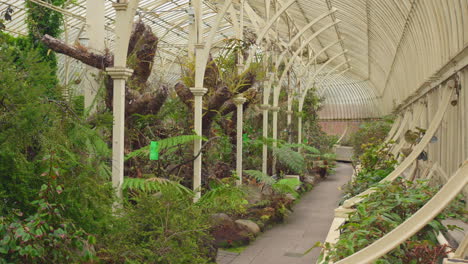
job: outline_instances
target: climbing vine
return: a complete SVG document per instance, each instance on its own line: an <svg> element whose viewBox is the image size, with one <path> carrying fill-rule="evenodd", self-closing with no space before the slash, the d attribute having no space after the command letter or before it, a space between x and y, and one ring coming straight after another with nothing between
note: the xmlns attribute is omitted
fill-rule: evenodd
<svg viewBox="0 0 468 264"><path fill-rule="evenodd" d="M43 35L47 34L54 37L59 37L62 31L62 24L63 15L58 12L37 4L31 1L26 1L25 5L27 10L27 18L26 20L29 33L28 34L29 43L33 48L37 48L40 54L50 65L55 73L57 69L57 59L55 53L51 52L47 46L40 41ZM59 7L63 7L66 1L67 0L51 0L50 3Z"/></svg>

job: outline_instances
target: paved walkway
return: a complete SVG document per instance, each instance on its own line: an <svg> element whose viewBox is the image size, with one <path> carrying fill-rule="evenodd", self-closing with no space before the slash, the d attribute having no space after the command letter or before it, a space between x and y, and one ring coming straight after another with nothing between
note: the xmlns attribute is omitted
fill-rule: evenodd
<svg viewBox="0 0 468 264"><path fill-rule="evenodd" d="M314 264L319 256L319 249L315 249L305 256L302 255L305 251L312 247L316 242L325 240L327 234L333 219L334 214L334 210L338 205L338 201L341 197L341 192L338 188L345 184L350 178L352 174L352 165L344 163L338 163L335 174L329 176L324 180L317 184L313 190L302 197L299 203L294 206L294 212L287 219L285 223L277 225L259 236L248 248L239 255L233 254L225 255L217 260L219 264Z"/></svg>

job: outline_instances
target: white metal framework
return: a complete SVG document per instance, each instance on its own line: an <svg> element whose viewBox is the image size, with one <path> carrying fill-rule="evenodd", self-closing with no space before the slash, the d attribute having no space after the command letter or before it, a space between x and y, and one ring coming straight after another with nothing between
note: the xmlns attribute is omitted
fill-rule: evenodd
<svg viewBox="0 0 468 264"><path fill-rule="evenodd" d="M399 141L393 151L399 152L404 143L400 138L406 129L418 126L429 130L413 151L386 180L392 180L408 169L422 151L428 152L427 171L431 176L437 172L444 175L447 184L436 197L444 201L431 203L433 212L445 207L447 199L440 198L443 194L460 191L466 184L466 164L461 166L468 158L468 5L468 0L415 0L399 1L377 0L124 0L86 0L68 1L64 7L55 7L46 0L28 0L64 14L64 41L72 43L84 37L90 38L91 48L102 52L103 47L109 47L116 55L114 67L107 70L114 80L114 95L113 181L116 188L121 185L123 174L123 103L125 80L132 70L126 68L126 53L131 26L139 18L150 26L159 38L158 51L154 75L172 84L180 77L177 59L181 57L196 56L195 85L191 90L195 97L195 131L201 135L202 100L206 90L203 86L203 76L209 54L216 55L219 46L225 38L243 38L245 29L250 29L257 36L255 46L245 64L238 65L241 72L251 63L256 51L275 61L277 68L284 63L286 70L280 74L275 68L268 74L263 89L263 135L268 138L269 112L273 115L273 137L277 138L278 124L278 111L287 110L288 124L292 122L292 100L298 100L301 108L308 91L314 88L327 97L321 115L322 120L347 120L379 117L394 112L400 115L388 138ZM24 0L0 0L0 14L9 7L14 8L13 19L6 22L6 31L15 35L26 35ZM367 263L384 254L409 234L400 229L388 235L398 237L388 246L373 246L350 258ZM73 77L84 73L84 66L62 55L59 73L63 82L68 83ZM339 226L345 219L343 213L350 209L351 205L360 201L359 196L348 200L338 212L332 228ZM198 190L201 183L201 154L194 161L194 189ZM288 109L279 108L278 100L284 85L288 94ZM429 221L433 214L423 210L418 215L419 222ZM242 152L237 152L237 172L242 172ZM267 171L267 150L264 146L262 170ZM414 232L421 225L404 223ZM302 120L299 114L298 122L300 143ZM199 153L201 142L196 141L194 152ZM240 96L236 102L240 109L244 100ZM242 118L238 117L238 130L242 131ZM328 240L333 242L335 233L332 229ZM293 82L288 82L287 75L292 72ZM378 244L384 245L389 238L384 237ZM430 143L434 134L439 141ZM344 259L341 263L354 263Z"/></svg>

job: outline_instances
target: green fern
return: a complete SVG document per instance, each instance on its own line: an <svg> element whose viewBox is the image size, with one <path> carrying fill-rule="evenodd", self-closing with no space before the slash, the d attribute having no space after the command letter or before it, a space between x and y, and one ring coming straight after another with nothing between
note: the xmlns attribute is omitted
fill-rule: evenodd
<svg viewBox="0 0 468 264"><path fill-rule="evenodd" d="M299 194L296 190L301 184L301 182L297 179L281 179L281 180L272 185L273 190L279 193L284 193L282 194L288 193L292 194L295 198L299 198Z"/></svg>
<svg viewBox="0 0 468 264"><path fill-rule="evenodd" d="M192 142L195 140L200 139L204 139L200 136L196 135L181 135L183 136L179 136L163 139L158 141L159 145L159 150L160 152L166 150L167 150L173 147L185 144ZM125 160L128 160L135 157L148 157L150 152L150 148L149 146L145 146L126 155Z"/></svg>
<svg viewBox="0 0 468 264"><path fill-rule="evenodd" d="M146 179L140 178L130 178L126 177L122 186L122 190L127 190L147 192L151 193L156 192L176 192L182 195L192 195L193 193L191 190L180 184L176 182L167 179L154 177Z"/></svg>
<svg viewBox="0 0 468 264"><path fill-rule="evenodd" d="M314 154L320 154L320 152L317 148L304 144L285 144L282 146L293 148L300 148L307 153Z"/></svg>
<svg viewBox="0 0 468 264"><path fill-rule="evenodd" d="M228 184L222 184L205 193L196 204L211 212L236 213L235 214L241 213L245 213L246 208L245 207L249 202L245 199L246 193L242 188L236 186L232 186Z"/></svg>
<svg viewBox="0 0 468 264"><path fill-rule="evenodd" d="M261 183L265 183L265 184L270 186L277 182L277 181L270 176L260 171L256 170L244 170L244 173L252 177L257 180L257 182Z"/></svg>
<svg viewBox="0 0 468 264"><path fill-rule="evenodd" d="M273 151L273 153L281 163L288 167L296 173L300 174L304 172L305 168L305 162L304 158L300 153L295 151L289 147L287 146L283 146L278 148L276 147L272 147Z"/></svg>

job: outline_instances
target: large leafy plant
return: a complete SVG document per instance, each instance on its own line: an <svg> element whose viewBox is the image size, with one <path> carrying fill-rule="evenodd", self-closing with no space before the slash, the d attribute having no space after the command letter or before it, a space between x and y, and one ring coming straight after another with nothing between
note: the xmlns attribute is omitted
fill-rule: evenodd
<svg viewBox="0 0 468 264"><path fill-rule="evenodd" d="M350 135L349 144L353 147L355 156L358 157L366 150L366 145L370 143L373 144L379 144L383 142L385 138L388 134L391 128L393 121L393 116L387 116L380 120L375 120L367 122L362 123L357 131Z"/></svg>
<svg viewBox="0 0 468 264"><path fill-rule="evenodd" d="M392 172L396 166L397 162L394 156L390 151L391 143L369 143L364 146L364 151L360 157L361 165L361 169L357 173L355 179L347 184L344 189L344 200L359 194L364 191L373 186L382 180Z"/></svg>
<svg viewBox="0 0 468 264"><path fill-rule="evenodd" d="M338 242L334 245L327 244L322 245L329 250L324 263L335 262L360 250L371 244L398 226L420 209L435 193L436 189L431 187L425 182L421 181L414 183L399 178L393 182L386 182L375 187L375 192L367 196L361 203L357 204L354 212L349 215L349 219L344 225L340 227L341 234ZM423 229L407 241L375 262L380 264L427 263L437 263L436 261L445 255L448 250L446 246L439 245L436 237L437 233L446 230L440 221L445 218L445 214L441 214L436 219L432 221Z"/></svg>
<svg viewBox="0 0 468 264"><path fill-rule="evenodd" d="M49 178L49 182L41 187L38 199L30 203L36 209L35 213L28 215L19 210L14 210L13 213L5 217L0 217L0 263L4 264L11 263L69 263L89 261L93 258L93 253L92 246L95 242L95 238L88 234L69 219L65 217L64 213L65 209L63 205L55 203L59 196L63 195L63 186L58 184L56 179L60 176L57 168L52 166L40 176Z"/></svg>

